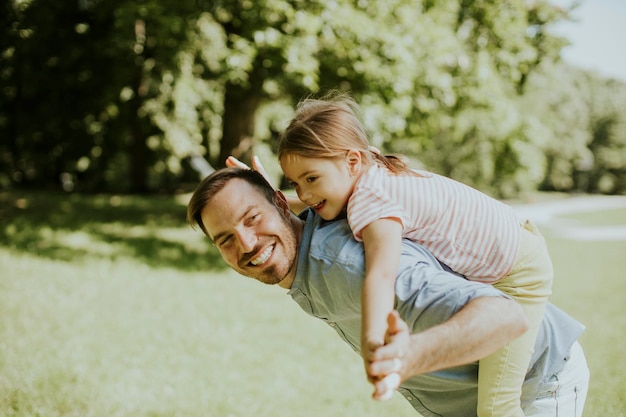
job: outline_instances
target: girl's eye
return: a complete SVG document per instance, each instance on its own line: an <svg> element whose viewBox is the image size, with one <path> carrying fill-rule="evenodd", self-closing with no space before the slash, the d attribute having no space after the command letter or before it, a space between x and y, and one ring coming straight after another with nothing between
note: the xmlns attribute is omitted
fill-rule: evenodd
<svg viewBox="0 0 626 417"><path fill-rule="evenodd" d="M314 182L317 178L318 177L309 177L305 180L309 183L310 183Z"/></svg>

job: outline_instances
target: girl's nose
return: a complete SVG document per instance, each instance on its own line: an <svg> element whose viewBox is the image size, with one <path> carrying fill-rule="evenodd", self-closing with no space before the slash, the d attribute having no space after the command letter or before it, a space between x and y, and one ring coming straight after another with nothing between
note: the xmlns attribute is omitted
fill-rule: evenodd
<svg viewBox="0 0 626 417"><path fill-rule="evenodd" d="M312 195L308 190L304 189L299 189L297 192L298 197L301 201L305 201L311 198L312 196Z"/></svg>

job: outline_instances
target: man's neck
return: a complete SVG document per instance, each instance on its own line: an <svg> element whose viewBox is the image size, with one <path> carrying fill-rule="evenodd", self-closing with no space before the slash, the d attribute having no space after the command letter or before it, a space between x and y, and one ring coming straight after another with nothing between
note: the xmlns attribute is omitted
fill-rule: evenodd
<svg viewBox="0 0 626 417"><path fill-rule="evenodd" d="M299 256L300 245L301 243L304 225L304 221L297 216L291 212L289 220L293 228L295 234L296 244L296 251L293 262L287 277L281 281L278 285L283 288L290 289L295 279L296 275Z"/></svg>
<svg viewBox="0 0 626 417"><path fill-rule="evenodd" d="M290 215L290 221L291 223L296 236L297 244L298 248L301 242L304 225L304 220L300 218L292 212Z"/></svg>

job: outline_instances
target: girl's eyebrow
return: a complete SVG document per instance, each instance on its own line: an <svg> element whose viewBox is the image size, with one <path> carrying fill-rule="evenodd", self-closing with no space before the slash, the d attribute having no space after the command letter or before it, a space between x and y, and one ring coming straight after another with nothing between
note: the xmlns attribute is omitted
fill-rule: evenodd
<svg viewBox="0 0 626 417"><path fill-rule="evenodd" d="M295 178L296 180L306 176L310 174L311 174L312 171L310 170L302 173ZM285 179L290 182L294 182L294 179L291 178L285 175Z"/></svg>
<svg viewBox="0 0 626 417"><path fill-rule="evenodd" d="M309 170L300 174L297 178L299 179L316 173L315 172L314 170Z"/></svg>

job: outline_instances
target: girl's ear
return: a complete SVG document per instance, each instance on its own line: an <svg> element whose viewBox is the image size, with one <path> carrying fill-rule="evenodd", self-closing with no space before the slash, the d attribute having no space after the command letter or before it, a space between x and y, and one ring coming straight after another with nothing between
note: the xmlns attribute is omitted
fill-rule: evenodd
<svg viewBox="0 0 626 417"><path fill-rule="evenodd" d="M361 173L362 163L362 157L361 152L355 149L351 149L347 151L346 160L349 172L353 176L359 175Z"/></svg>

